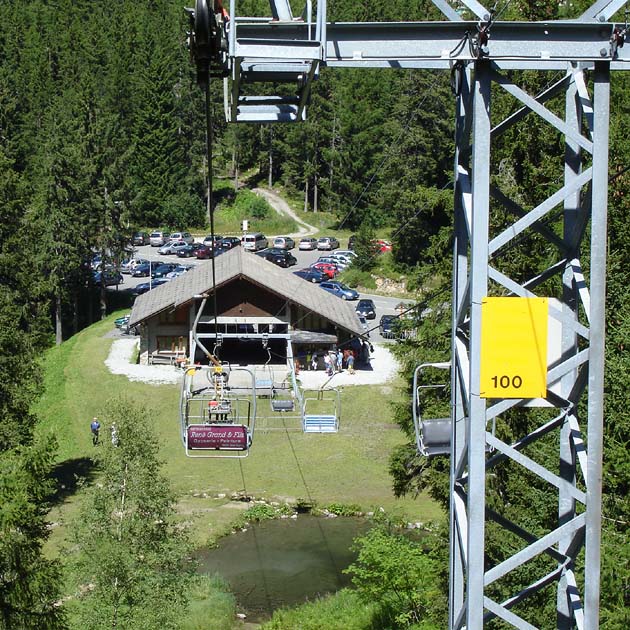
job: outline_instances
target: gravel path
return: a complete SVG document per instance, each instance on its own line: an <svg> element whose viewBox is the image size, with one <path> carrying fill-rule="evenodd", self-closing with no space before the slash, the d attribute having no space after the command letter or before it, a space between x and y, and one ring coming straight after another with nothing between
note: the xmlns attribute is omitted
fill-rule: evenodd
<svg viewBox="0 0 630 630"><path fill-rule="evenodd" d="M287 236L300 238L317 233L317 228L307 223L298 217L285 200L270 189L254 188L252 191L266 200L274 209L279 214L286 215L294 219L298 224L299 228L297 233L287 234Z"/></svg>
<svg viewBox="0 0 630 630"><path fill-rule="evenodd" d="M112 344L110 351L105 363L111 373L126 376L131 381L139 381L154 385L179 383L183 372L174 366L160 365L142 365L130 363L131 359L139 344L139 338L116 339Z"/></svg>
<svg viewBox="0 0 630 630"><path fill-rule="evenodd" d="M331 378L327 376L323 370L314 371L302 370L298 376L305 390L315 390L325 386L329 387L384 384L393 379L398 373L399 365L392 353L386 346L375 344L369 367L358 365L353 376L345 370L336 374ZM108 358L104 361L111 373L126 376L129 380L143 382L154 385L179 383L182 375L182 371L173 366L161 365L141 365L129 363L139 344L139 338L123 338L113 341Z"/></svg>

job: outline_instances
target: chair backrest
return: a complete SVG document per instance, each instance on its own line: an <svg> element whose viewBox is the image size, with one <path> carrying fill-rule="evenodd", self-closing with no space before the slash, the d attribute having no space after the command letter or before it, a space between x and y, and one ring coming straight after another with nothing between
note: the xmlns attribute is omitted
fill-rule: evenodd
<svg viewBox="0 0 630 630"><path fill-rule="evenodd" d="M450 454L451 448L451 422L450 418L438 418L421 422L421 442L423 454L428 455Z"/></svg>

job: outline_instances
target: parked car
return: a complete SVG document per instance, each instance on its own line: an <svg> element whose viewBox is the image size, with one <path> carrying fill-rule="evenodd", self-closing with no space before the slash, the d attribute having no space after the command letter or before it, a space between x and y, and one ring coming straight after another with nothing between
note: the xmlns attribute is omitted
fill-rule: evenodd
<svg viewBox="0 0 630 630"><path fill-rule="evenodd" d="M116 328L121 329L125 327L129 321L130 317L130 313L123 316L118 318L114 321L114 323Z"/></svg>
<svg viewBox="0 0 630 630"><path fill-rule="evenodd" d="M273 263L281 267L286 268L297 264L297 260L290 252L282 250L281 252L276 252L270 251L263 257L268 261Z"/></svg>
<svg viewBox="0 0 630 630"><path fill-rule="evenodd" d="M273 240L273 247L288 250L292 250L295 246L295 242L292 238L287 236L277 237Z"/></svg>
<svg viewBox="0 0 630 630"><path fill-rule="evenodd" d="M317 250L333 250L339 248L339 241L334 237L320 237L317 242Z"/></svg>
<svg viewBox="0 0 630 630"><path fill-rule="evenodd" d="M268 241L264 234L257 232L255 233L246 234L241 238L242 243L242 247L247 250L255 252L264 249L268 248Z"/></svg>
<svg viewBox="0 0 630 630"><path fill-rule="evenodd" d="M269 254L276 254L281 255L285 253L285 249L278 248L272 247L274 248L270 248L263 250L255 252L256 255L261 257L264 258Z"/></svg>
<svg viewBox="0 0 630 630"><path fill-rule="evenodd" d="M92 258L90 262L90 267L93 271L97 271L101 268L103 261L102 256L99 254L95 254Z"/></svg>
<svg viewBox="0 0 630 630"><path fill-rule="evenodd" d="M210 235L206 236L202 241L203 245L209 246L214 242L215 244L220 242L224 237L220 235L219 235L214 234L214 240L212 235Z"/></svg>
<svg viewBox="0 0 630 630"><path fill-rule="evenodd" d="M141 231L142 232L137 232L133 234L132 239L132 245L137 246L144 246L150 244L150 238L148 233Z"/></svg>
<svg viewBox="0 0 630 630"><path fill-rule="evenodd" d="M187 242L181 241L171 241L158 249L158 253L162 255L171 255L176 254L182 249L188 246Z"/></svg>
<svg viewBox="0 0 630 630"><path fill-rule="evenodd" d="M359 295L357 291L348 287L342 283L334 281L327 281L325 282L321 282L319 286L326 291L335 295L345 300L354 300L358 299Z"/></svg>
<svg viewBox="0 0 630 630"><path fill-rule="evenodd" d="M323 256L318 258L317 262L332 264L336 266L338 271L344 271L348 266L348 265L337 259L331 256Z"/></svg>
<svg viewBox="0 0 630 630"><path fill-rule="evenodd" d="M147 263L148 261L144 259L135 258L129 260L123 261L120 269L121 273L126 274L132 274L133 272L139 265Z"/></svg>
<svg viewBox="0 0 630 630"><path fill-rule="evenodd" d="M376 308L374 303L372 299L360 299L356 307L356 312L361 315L368 319L376 319Z"/></svg>
<svg viewBox="0 0 630 630"><path fill-rule="evenodd" d="M152 278L160 278L165 276L176 268L178 265L171 263L164 264L160 264L154 265L151 275Z"/></svg>
<svg viewBox="0 0 630 630"><path fill-rule="evenodd" d="M300 239L299 246L299 250L303 250L308 251L317 249L317 239L310 237L305 237Z"/></svg>
<svg viewBox="0 0 630 630"><path fill-rule="evenodd" d="M316 262L312 264L311 263L310 268L315 269L325 274L329 279L333 279L337 275L339 270L335 264L329 263L320 262Z"/></svg>
<svg viewBox="0 0 630 630"><path fill-rule="evenodd" d="M214 248L209 244L202 244L202 246L195 251L195 256L200 260L213 258L214 254L218 255L224 251L223 249L219 248Z"/></svg>
<svg viewBox="0 0 630 630"><path fill-rule="evenodd" d="M93 272L93 280L96 285L100 285L103 281L106 286L116 286L124 282L124 279L121 273L115 270L105 270L104 272L98 271Z"/></svg>
<svg viewBox="0 0 630 630"><path fill-rule="evenodd" d="M184 241L185 243L190 244L194 242L193 236L188 232L174 232L170 234L171 241Z"/></svg>
<svg viewBox="0 0 630 630"><path fill-rule="evenodd" d="M163 278L159 278L151 281L152 282L147 282L139 284L133 289L132 294L139 295L168 282L168 280Z"/></svg>
<svg viewBox="0 0 630 630"><path fill-rule="evenodd" d="M354 259L359 258L358 257L357 253L352 250L348 249L345 250L339 249L332 254L335 256L341 255L354 260Z"/></svg>
<svg viewBox="0 0 630 630"><path fill-rule="evenodd" d="M163 276L167 279L173 279L182 275L191 269L191 267L183 265L178 265L170 272Z"/></svg>
<svg viewBox="0 0 630 630"><path fill-rule="evenodd" d="M188 257L192 257L196 255L196 251L204 246L200 243L192 243L188 244L177 251L177 256L184 258Z"/></svg>
<svg viewBox="0 0 630 630"><path fill-rule="evenodd" d="M340 263L346 267L350 266L354 262L354 257L350 257L334 252L328 256L335 261Z"/></svg>
<svg viewBox="0 0 630 630"><path fill-rule="evenodd" d="M319 283L327 280L329 277L328 275L314 268L306 268L292 273L303 279L313 283Z"/></svg>
<svg viewBox="0 0 630 630"><path fill-rule="evenodd" d="M155 231L150 234L150 245L153 247L160 247L164 245L168 242L170 238L170 234L167 232L159 231Z"/></svg>
<svg viewBox="0 0 630 630"><path fill-rule="evenodd" d="M220 247L225 250L231 249L241 245L241 240L237 237L223 237L219 242Z"/></svg>
<svg viewBox="0 0 630 630"><path fill-rule="evenodd" d="M396 315L382 315L379 322L379 327L380 333L383 338L394 338L396 335L396 324L398 319Z"/></svg>
<svg viewBox="0 0 630 630"><path fill-rule="evenodd" d="M392 251L392 246L390 242L382 239L377 239L375 242L375 247L378 253L382 253L390 251Z"/></svg>
<svg viewBox="0 0 630 630"><path fill-rule="evenodd" d="M134 277L148 277L151 273L151 271L161 263L146 261L136 266L130 274Z"/></svg>

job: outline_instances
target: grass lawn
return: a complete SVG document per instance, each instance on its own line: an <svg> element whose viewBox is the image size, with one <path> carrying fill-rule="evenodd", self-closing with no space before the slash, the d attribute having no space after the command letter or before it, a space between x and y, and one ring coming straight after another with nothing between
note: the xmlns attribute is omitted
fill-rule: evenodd
<svg viewBox="0 0 630 630"><path fill-rule="evenodd" d="M59 444L59 477L64 485L49 518L55 523L47 551L54 556L67 538L67 526L79 508L82 494L76 476L94 480L90 457L93 452L89 427L91 417L99 415L106 401L119 395L138 403L150 413L162 444L160 453L177 498L180 517L192 525L195 539L200 545L225 531L246 503L230 500L230 494L239 493L272 501L294 501L303 499L325 505L333 502L359 505L366 511L382 506L387 510L398 511L410 521L427 521L443 518L439 508L427 497L396 499L391 492L392 483L387 469L390 449L406 439L392 420L391 403L399 394L396 385L346 387L342 393L340 433L336 434L304 434L300 431L256 431L250 456L245 459L186 459L179 435L178 401L180 389L174 385L153 385L130 382L126 377L112 375L103 364L113 340L104 336L113 329L113 320L121 313L115 313L47 353L44 364L44 393L35 410L41 420L39 431L55 433Z"/></svg>

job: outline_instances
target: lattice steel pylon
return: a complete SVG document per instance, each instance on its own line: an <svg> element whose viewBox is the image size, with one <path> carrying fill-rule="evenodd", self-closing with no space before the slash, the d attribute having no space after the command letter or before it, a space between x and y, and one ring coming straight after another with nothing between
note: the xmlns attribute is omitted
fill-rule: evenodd
<svg viewBox="0 0 630 630"><path fill-rule="evenodd" d="M226 36L229 47L217 60L225 72L228 120L253 122L296 121L304 119L311 83L323 67L447 69L452 72L457 97L453 281L450 590L449 629L479 630L494 617L515 628L530 629L539 622L520 615L519 604L549 587L556 590L555 624L559 630L574 628L593 630L599 626L602 450L610 70L630 69L630 52L623 47L627 28L609 21L627 0L598 0L581 16L573 21L536 23L493 21L492 12L475 0L431 0L447 19L441 22L361 23L326 23L326 0L318 2L316 20L283 19L276 0L271 0L273 19L240 17L232 0ZM557 353L549 358L546 396L536 399L483 397L480 389L483 302L489 296L550 297L550 326L560 341ZM496 186L492 171L493 141L529 116L538 116L560 135L564 142L563 174L556 190L535 207L525 207ZM512 523L509 508L489 504L487 488L497 467L510 465L541 485L541 491L558 503L555 523ZM544 262L528 276L511 277L501 254L528 246L530 234L546 245ZM297 81L297 95L259 98L241 94L243 85L275 81ZM530 95L518 85L520 71L561 72L541 94ZM505 91L521 104L507 119L493 125L491 87ZM488 531L497 526L513 537L498 563L487 567ZM498 602L497 593L523 582L527 585ZM564 113L560 116L549 103L564 94ZM455 4L474 17L466 22ZM543 626L552 626L555 620L543 619Z"/></svg>

